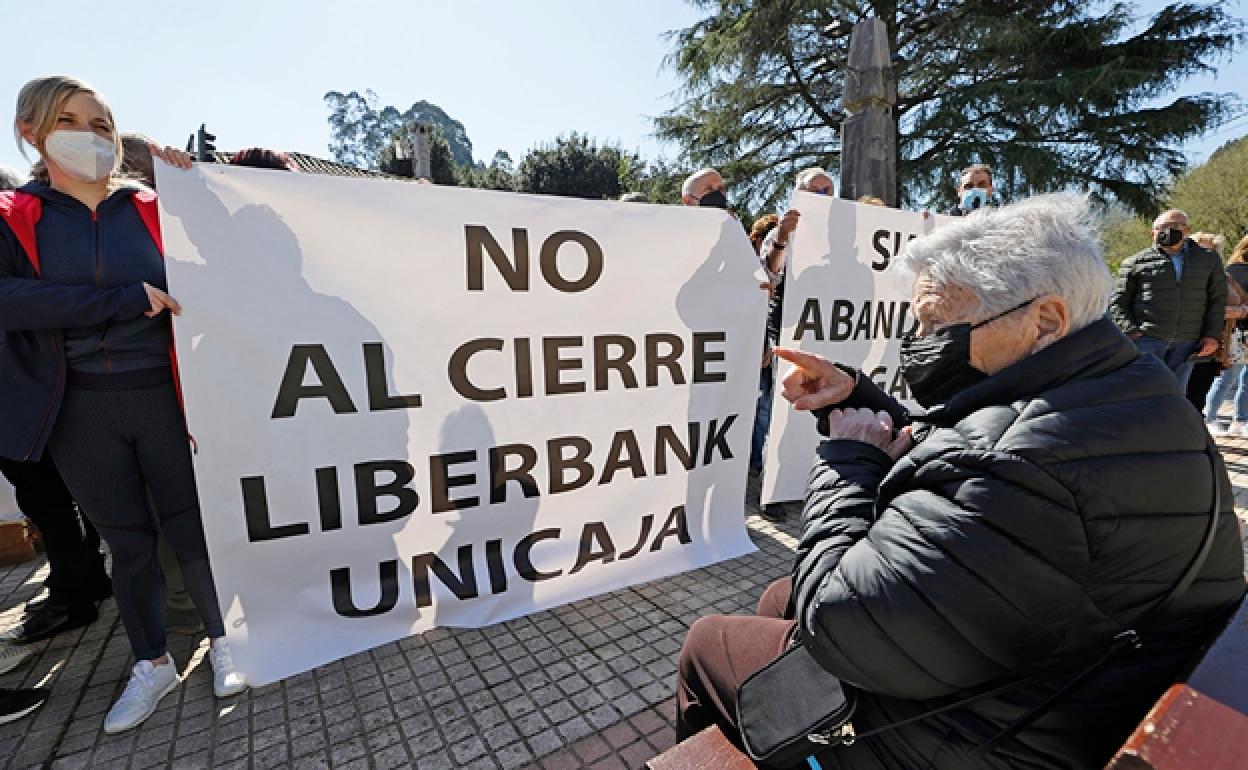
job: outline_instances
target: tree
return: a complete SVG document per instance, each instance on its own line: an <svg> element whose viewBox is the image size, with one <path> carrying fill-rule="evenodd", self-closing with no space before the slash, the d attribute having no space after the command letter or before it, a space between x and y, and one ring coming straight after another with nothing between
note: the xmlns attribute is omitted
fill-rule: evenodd
<svg viewBox="0 0 1248 770"><path fill-rule="evenodd" d="M1225 235L1228 252L1243 237L1248 234L1248 135L1226 144L1213 153L1206 162L1180 177L1175 183L1172 192L1153 210L1134 217L1120 207L1110 209L1104 221L1102 239L1107 262L1114 271L1122 260L1144 248L1151 242L1151 221L1163 209L1178 208L1189 214L1191 231Z"/></svg>
<svg viewBox="0 0 1248 770"><path fill-rule="evenodd" d="M353 90L348 94L332 91L325 94L324 99L331 111L328 121L331 127L332 140L329 146L330 151L336 161L362 168L377 169L383 151L398 127L401 115L397 109L389 106L377 109L377 94L367 89L363 95Z"/></svg>
<svg viewBox="0 0 1248 770"><path fill-rule="evenodd" d="M1119 267L1123 260L1147 247L1151 241L1151 219L1135 215L1120 204L1108 207L1102 222L1101 239L1105 261L1112 274L1116 275Z"/></svg>
<svg viewBox="0 0 1248 770"><path fill-rule="evenodd" d="M473 164L472 144L462 123L452 118L440 107L423 100L414 104L401 114L402 121L407 125L417 122L424 123L439 129L450 155L452 162L458 166Z"/></svg>
<svg viewBox="0 0 1248 770"><path fill-rule="evenodd" d="M690 172L674 165L665 159L661 158L648 164L636 163L621 176L622 192L639 192L644 194L649 203L681 204L681 185Z"/></svg>
<svg viewBox="0 0 1248 770"><path fill-rule="evenodd" d="M336 161L370 169L378 169L382 154L400 130L407 130L416 122L428 124L440 131L454 165L472 165L472 144L462 123L452 118L440 107L426 101L418 101L402 112L392 106L378 107L378 97L372 90L366 90L363 95L356 91L345 94L335 91L326 92L324 99L331 111L327 120L331 126L332 140L329 148Z"/></svg>
<svg viewBox="0 0 1248 770"><path fill-rule="evenodd" d="M515 189L525 192L598 199L618 197L624 190L620 180L636 173L641 161L636 155L626 153L619 147L608 145L599 146L588 137L573 132L566 137L560 135L553 143L532 149L521 162L515 173Z"/></svg>
<svg viewBox="0 0 1248 770"><path fill-rule="evenodd" d="M1206 162L1178 180L1169 201L1171 207L1182 209L1190 215L1192 230L1223 234L1231 246L1248 233L1248 135L1225 145L1212 154Z"/></svg>
<svg viewBox="0 0 1248 770"><path fill-rule="evenodd" d="M514 164L509 154L504 150L499 149L495 154L489 166L479 163L469 166L459 166L460 183L464 186L485 189L510 191L515 189Z"/></svg>
<svg viewBox="0 0 1248 770"><path fill-rule="evenodd" d="M441 128L434 126L429 135L430 157L430 181L436 184L454 186L460 183L451 148ZM402 124L394 133L381 152L378 163L378 169L386 173L405 176L411 175L412 169L410 164L402 164L397 161L396 144L400 141L406 141L411 146L415 146L411 124Z"/></svg>
<svg viewBox="0 0 1248 770"><path fill-rule="evenodd" d="M888 27L897 84L899 201L940 207L951 203L956 172L971 161L989 162L996 170L996 188L1004 199L1078 185L1139 211L1152 209L1169 179L1184 169L1180 143L1241 112L1235 95L1204 94L1174 98L1162 106L1151 106L1190 74L1208 71L1242 39L1242 23L1230 16L1223 4L1173 3L1137 29L1128 3L1080 0L690 0L710 15L674 34L675 50L666 61L683 77L682 103L657 119L658 136L682 143L685 158L697 165L715 165L751 199L772 203L788 190L794 172L808 165L839 167L842 80L852 23L869 16L879 16Z"/></svg>

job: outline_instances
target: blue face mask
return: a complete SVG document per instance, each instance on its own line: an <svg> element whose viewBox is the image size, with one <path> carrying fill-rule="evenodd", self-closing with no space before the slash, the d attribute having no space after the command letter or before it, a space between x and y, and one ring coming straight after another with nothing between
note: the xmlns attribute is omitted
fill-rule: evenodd
<svg viewBox="0 0 1248 770"><path fill-rule="evenodd" d="M982 189L975 188L964 191L961 198L961 208L965 211L975 211L988 204L988 192Z"/></svg>

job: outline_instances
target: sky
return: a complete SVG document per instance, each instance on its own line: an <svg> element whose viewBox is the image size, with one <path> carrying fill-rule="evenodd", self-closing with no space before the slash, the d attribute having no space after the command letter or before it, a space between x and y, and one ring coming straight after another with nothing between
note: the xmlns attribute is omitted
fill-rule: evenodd
<svg viewBox="0 0 1248 770"><path fill-rule="evenodd" d="M671 46L664 33L690 25L700 14L684 0L527 0L523 2L380 0L247 0L194 3L147 0L55 0L39 3L6 0L2 3L7 57L0 74L0 125L11 127L16 92L30 78L58 71L88 80L108 98L122 130L139 130L164 143L180 146L204 122L222 151L257 145L330 157L325 91L374 90L382 103L403 109L424 98L464 123L478 160L486 162L501 148L517 161L532 147L574 130L640 152L645 158L674 157L679 149L654 139L652 118L675 104L679 80L662 63ZM1179 93L1214 91L1248 95L1248 46L1232 61L1221 61L1219 74L1185 81ZM1191 162L1198 162L1226 141L1248 133L1248 118L1185 146ZM7 132L0 139L0 163L22 168L27 166ZM1166 5L1162 0L1138 0L1144 14ZM1236 15L1246 16L1248 0L1229 0Z"/></svg>

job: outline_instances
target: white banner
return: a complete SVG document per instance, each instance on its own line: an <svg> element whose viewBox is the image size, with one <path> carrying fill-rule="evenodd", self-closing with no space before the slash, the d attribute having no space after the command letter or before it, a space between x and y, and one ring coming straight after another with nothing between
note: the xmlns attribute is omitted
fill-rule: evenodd
<svg viewBox="0 0 1248 770"><path fill-rule="evenodd" d="M743 501L765 302L758 265L739 223L720 211L556 198L201 165L188 173L161 167L158 179L170 291L185 309L174 325L210 557L236 661L255 683L265 683L436 626L476 627L752 552L744 524Z"/></svg>
<svg viewBox="0 0 1248 770"><path fill-rule="evenodd" d="M910 239L929 232L947 217L856 203L798 191L791 205L802 213L794 236L784 295L780 345L815 353L857 368L887 392L914 408L898 368L900 337L916 326L906 288L882 273ZM782 396L779 381L792 367L779 360L762 486L763 502L799 501L804 495L819 438L812 415L795 411Z"/></svg>

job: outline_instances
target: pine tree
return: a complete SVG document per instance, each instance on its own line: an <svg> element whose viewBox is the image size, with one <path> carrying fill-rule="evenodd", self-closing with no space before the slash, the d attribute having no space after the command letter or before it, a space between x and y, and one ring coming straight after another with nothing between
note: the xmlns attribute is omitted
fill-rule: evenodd
<svg viewBox="0 0 1248 770"><path fill-rule="evenodd" d="M789 189L793 173L808 165L838 168L844 66L853 22L873 15L886 21L897 82L899 200L904 204L942 207L951 203L958 170L974 161L994 166L997 190L1003 199L1072 186L1091 190L1136 210L1152 210L1169 180L1185 168L1180 143L1240 113L1240 102L1232 94L1173 97L1176 86L1193 73L1209 71L1242 40L1242 22L1231 17L1224 4L1174 3L1147 20L1135 20L1129 3L1094 0L690 0L709 14L704 20L673 34L675 49L668 61L684 79L683 102L656 121L659 136L681 143L688 162L718 166L752 200L772 202Z"/></svg>

